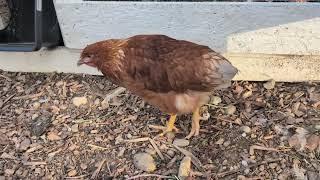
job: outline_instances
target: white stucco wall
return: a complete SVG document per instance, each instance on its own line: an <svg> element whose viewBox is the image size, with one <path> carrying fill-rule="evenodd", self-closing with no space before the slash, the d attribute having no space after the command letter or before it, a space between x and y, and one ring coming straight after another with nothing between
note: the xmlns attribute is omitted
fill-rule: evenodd
<svg viewBox="0 0 320 180"><path fill-rule="evenodd" d="M0 69L8 71L41 72L51 72L82 73L100 75L102 74L93 68L82 66L77 68L76 63L80 55L80 51L86 44L109 38L123 38L137 34L151 34L158 33L207 45L220 52L232 62L241 72L233 80L241 80L262 81L271 79L290 82L320 80L320 3L289 3L214 3L204 2L200 3L172 2L93 2L78 0L55 0L55 7L65 43L67 47L60 47L53 50L43 49L37 52L0 52ZM74 50L68 48L76 48Z"/></svg>
<svg viewBox="0 0 320 180"><path fill-rule="evenodd" d="M94 2L78 0L55 0L55 6L66 46L70 48L82 48L86 45L100 40L112 38L124 38L138 34L165 34L175 38L188 40L207 45L220 52L280 54L320 54L320 3L235 3L213 2L114 2L98 1Z"/></svg>

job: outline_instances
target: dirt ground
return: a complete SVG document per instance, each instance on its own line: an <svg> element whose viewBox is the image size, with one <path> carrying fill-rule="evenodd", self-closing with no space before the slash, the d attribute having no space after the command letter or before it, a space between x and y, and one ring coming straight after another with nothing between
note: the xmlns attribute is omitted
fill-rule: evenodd
<svg viewBox="0 0 320 180"><path fill-rule="evenodd" d="M209 104L202 108L201 135L188 140L183 139L190 131L191 115L179 116L176 125L181 131L162 137L156 137L159 132L159 126L165 124L168 117L135 96L114 86L102 77L85 75L28 73L11 73L0 71L0 180L8 179L163 179L297 179L320 180L320 82L296 83L252 82L236 82L228 89L214 93ZM183 177L183 173L190 174L188 178Z"/></svg>

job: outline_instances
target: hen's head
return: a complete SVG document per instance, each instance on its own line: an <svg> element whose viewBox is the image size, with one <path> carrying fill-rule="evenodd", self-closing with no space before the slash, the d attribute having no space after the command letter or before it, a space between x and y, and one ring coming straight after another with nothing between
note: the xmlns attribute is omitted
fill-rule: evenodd
<svg viewBox="0 0 320 180"><path fill-rule="evenodd" d="M98 42L98 43L91 44L85 47L82 52L80 58L80 59L77 64L79 66L83 64L85 64L92 67L97 67L99 63L99 61L105 57L105 53L107 53L107 51L105 47L104 47L102 42Z"/></svg>

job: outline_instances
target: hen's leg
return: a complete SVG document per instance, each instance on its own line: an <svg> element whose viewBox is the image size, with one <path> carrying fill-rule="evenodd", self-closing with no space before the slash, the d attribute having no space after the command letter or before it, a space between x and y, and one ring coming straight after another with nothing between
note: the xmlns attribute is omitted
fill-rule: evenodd
<svg viewBox="0 0 320 180"><path fill-rule="evenodd" d="M162 131L164 132L159 135L162 136L169 132L172 132L173 130L178 131L178 130L174 125L174 124L176 120L177 115L175 113L174 115L170 115L170 118L164 131Z"/></svg>
<svg viewBox="0 0 320 180"><path fill-rule="evenodd" d="M192 121L192 127L190 132L188 136L186 136L187 139L191 138L193 136L198 136L199 134L200 126L199 122L200 122L201 117L199 112L200 108L198 108L193 112Z"/></svg>

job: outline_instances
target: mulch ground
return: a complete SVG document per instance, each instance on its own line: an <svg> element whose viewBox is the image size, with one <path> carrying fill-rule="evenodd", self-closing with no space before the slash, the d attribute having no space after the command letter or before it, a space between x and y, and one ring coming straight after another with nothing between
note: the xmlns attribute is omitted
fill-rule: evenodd
<svg viewBox="0 0 320 180"><path fill-rule="evenodd" d="M320 179L320 83L312 82L299 83L249 82L234 82L231 88L213 93L210 103L202 108L201 132L199 136L187 140L183 139L190 131L191 115L179 116L176 125L180 130L177 134L171 133L164 137L156 137L160 132L160 126L165 124L168 117L129 92L116 87L102 77L96 76L49 73L15 73L0 71L0 179L138 179L281 179L301 179L316 180ZM180 177L183 170L190 176L188 178Z"/></svg>

